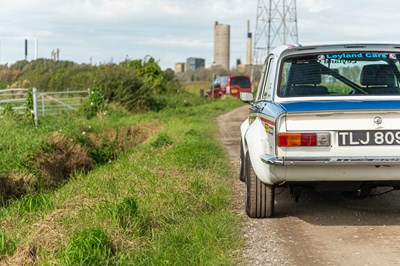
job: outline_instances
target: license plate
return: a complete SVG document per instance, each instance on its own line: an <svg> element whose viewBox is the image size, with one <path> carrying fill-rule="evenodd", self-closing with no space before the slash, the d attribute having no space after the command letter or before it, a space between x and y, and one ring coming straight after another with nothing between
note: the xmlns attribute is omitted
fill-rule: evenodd
<svg viewBox="0 0 400 266"><path fill-rule="evenodd" d="M400 145L400 130L379 130L375 131L338 131L338 140L339 146L356 146L379 145Z"/></svg>
<svg viewBox="0 0 400 266"><path fill-rule="evenodd" d="M238 90L236 89L232 89L232 94L234 94L238 93Z"/></svg>

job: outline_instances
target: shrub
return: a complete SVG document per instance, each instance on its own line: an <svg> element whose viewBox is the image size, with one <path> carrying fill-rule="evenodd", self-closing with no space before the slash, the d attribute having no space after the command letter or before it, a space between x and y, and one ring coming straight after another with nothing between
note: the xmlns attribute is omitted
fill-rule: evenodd
<svg viewBox="0 0 400 266"><path fill-rule="evenodd" d="M84 101L81 109L85 116L89 119L95 116L98 112L102 112L104 108L104 96L101 89L100 88L96 88L92 90L91 90L87 99Z"/></svg>
<svg viewBox="0 0 400 266"><path fill-rule="evenodd" d="M151 144L153 147L158 148L172 145L173 143L173 141L171 137L165 133L160 133L162 134L159 134L155 141Z"/></svg>

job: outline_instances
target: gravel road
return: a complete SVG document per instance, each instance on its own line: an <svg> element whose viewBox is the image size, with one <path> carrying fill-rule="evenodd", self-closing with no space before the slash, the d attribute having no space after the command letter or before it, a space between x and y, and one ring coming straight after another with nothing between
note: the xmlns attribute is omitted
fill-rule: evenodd
<svg viewBox="0 0 400 266"><path fill-rule="evenodd" d="M363 200L352 200L345 198L340 193L317 193L311 190L304 191L299 203L293 203L288 190L276 189L276 205L274 218L266 219L249 219L244 211L244 183L239 180L239 153L240 137L239 126L245 119L248 113L248 107L244 106L218 118L222 142L230 159L233 169L232 184L236 193L234 209L243 219L243 232L245 244L241 252L243 260L242 265L350 265L354 266L363 265L400 265L400 190L379 196L370 197ZM375 194L384 192L388 189L383 188L373 191Z"/></svg>

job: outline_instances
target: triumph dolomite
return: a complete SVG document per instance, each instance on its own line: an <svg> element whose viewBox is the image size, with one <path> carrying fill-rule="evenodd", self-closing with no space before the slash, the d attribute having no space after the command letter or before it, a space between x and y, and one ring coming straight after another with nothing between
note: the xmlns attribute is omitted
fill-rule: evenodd
<svg viewBox="0 0 400 266"><path fill-rule="evenodd" d="M296 201L300 196L302 187L311 187L320 192L335 190L357 198L362 198L370 195L372 189L383 187L400 190L400 44L332 44L306 46L296 45L281 46L272 51L266 58L256 95L248 92L240 93L241 100L250 104L248 117L240 126L241 135L240 158L240 179L246 183L245 205L248 216L255 218L271 217L274 213L275 201L275 188L287 186Z"/></svg>

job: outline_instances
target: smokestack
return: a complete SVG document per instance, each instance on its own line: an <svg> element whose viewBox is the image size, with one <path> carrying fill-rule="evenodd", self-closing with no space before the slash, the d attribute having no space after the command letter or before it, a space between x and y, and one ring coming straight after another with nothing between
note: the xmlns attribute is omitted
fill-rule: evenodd
<svg viewBox="0 0 400 266"><path fill-rule="evenodd" d="M252 33L250 31L250 20L248 20L247 23L247 65L252 65Z"/></svg>
<svg viewBox="0 0 400 266"><path fill-rule="evenodd" d="M38 40L36 37L35 42L35 52L34 59L37 60L38 58Z"/></svg>
<svg viewBox="0 0 400 266"><path fill-rule="evenodd" d="M25 60L27 60L28 56L28 41L29 40L25 39Z"/></svg>

